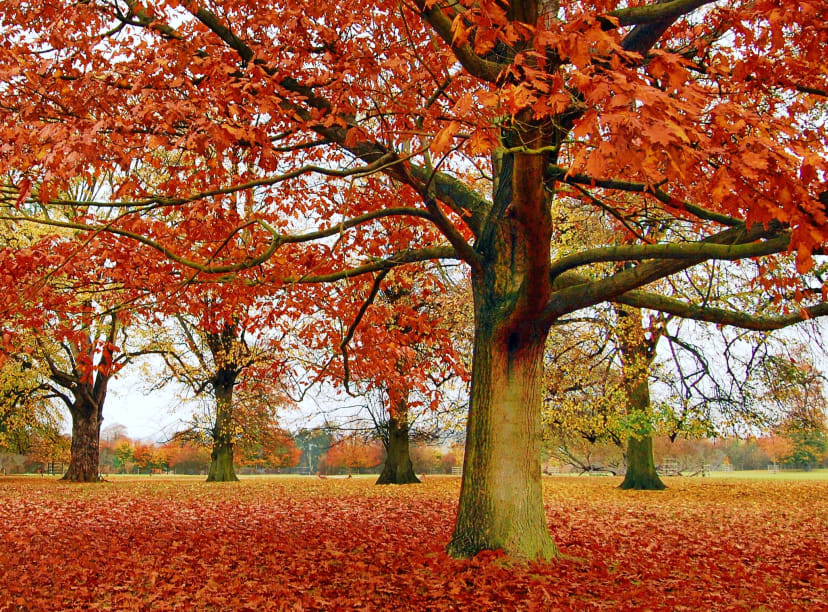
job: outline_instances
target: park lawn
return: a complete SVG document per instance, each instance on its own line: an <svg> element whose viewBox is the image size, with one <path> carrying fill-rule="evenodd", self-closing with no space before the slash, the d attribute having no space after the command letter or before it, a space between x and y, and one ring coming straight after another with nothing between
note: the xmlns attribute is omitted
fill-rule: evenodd
<svg viewBox="0 0 828 612"><path fill-rule="evenodd" d="M716 478L739 479L789 481L800 481L819 480L828 481L828 469L803 470L782 470L775 472L766 470L751 470L724 472L712 472L708 475Z"/></svg>
<svg viewBox="0 0 828 612"><path fill-rule="evenodd" d="M550 528L565 558L551 563L519 563L492 552L464 562L448 558L443 551L453 525L460 478L429 478L421 485L376 487L371 479L253 478L237 483L206 484L199 478L142 478L92 485L72 485L48 478L7 478L0 481L0 610L340 610L642 609L663 610L821 610L828 607L828 481L800 481L668 478L665 492L619 491L617 478L544 478L545 500Z"/></svg>

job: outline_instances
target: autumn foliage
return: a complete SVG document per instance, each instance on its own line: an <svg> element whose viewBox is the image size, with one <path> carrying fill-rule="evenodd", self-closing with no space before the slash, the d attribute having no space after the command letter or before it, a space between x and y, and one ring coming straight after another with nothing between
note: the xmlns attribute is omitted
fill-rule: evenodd
<svg viewBox="0 0 828 612"><path fill-rule="evenodd" d="M376 467L382 462L383 458L382 444L377 441L369 442L354 436L349 436L335 442L323 458L325 469L344 469L348 471Z"/></svg>
<svg viewBox="0 0 828 612"><path fill-rule="evenodd" d="M606 610L757 609L817 610L828 606L828 482L762 482L669 480L670 490L654 495L617 491L618 479L547 478L544 497L550 529L566 558L553 564L511 562L499 552L485 552L469 560L452 560L444 550L453 522L459 480L433 477L417 487L374 487L369 479L332 480L283 478L217 486L193 480L120 481L81 489L51 480L8 479L0 489L0 521L4 531L0 546L0 610L154 610L411 609Z"/></svg>
<svg viewBox="0 0 828 612"><path fill-rule="evenodd" d="M347 375L346 351L361 339L333 321L371 320L371 304L392 269L459 262L471 279L475 325L464 484L451 549L458 557L503 547L519 558L552 558L558 553L545 523L539 463L543 358L548 331L571 315L608 302L706 321L768 331L828 313L828 291L815 267L828 239L824 52L828 13L825 1L717 0L441 0L316 2L305 0L256 1L4 0L0 16L6 39L0 49L0 220L20 229L48 232L32 243L0 248L0 309L10 320L4 339L56 317L72 294L50 279L102 296L113 290L120 302L155 316L188 313L207 293L225 319L255 304L264 336L284 314L303 323L298 342L330 355L320 363L305 361L313 377L337 379ZM680 300L660 289L700 264L750 270L745 285L763 290L772 309L751 312L699 290ZM565 200L610 231L607 242L572 244L554 206ZM77 427L73 455L96 445L101 414ZM366 368L405 348L365 342ZM408 388L426 383L428 372L411 369ZM89 454L82 480L95 478L96 453ZM393 376L393 360L380 370Z"/></svg>

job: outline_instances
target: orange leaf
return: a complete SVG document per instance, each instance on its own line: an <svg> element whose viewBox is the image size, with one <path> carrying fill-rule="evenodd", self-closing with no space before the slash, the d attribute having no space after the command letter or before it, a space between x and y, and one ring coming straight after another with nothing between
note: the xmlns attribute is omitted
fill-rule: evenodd
<svg viewBox="0 0 828 612"><path fill-rule="evenodd" d="M432 155L437 156L441 155L450 149L454 137L460 129L460 125L459 122L452 121L437 133L430 147L430 151Z"/></svg>

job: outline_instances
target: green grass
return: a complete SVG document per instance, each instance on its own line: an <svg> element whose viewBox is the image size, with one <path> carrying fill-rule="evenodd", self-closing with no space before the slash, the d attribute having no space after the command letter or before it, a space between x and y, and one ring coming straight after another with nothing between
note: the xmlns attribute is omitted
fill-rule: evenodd
<svg viewBox="0 0 828 612"><path fill-rule="evenodd" d="M722 472L713 472L708 475L713 478L743 479L785 481L800 481L817 480L824 481L828 480L828 469L822 468L809 471L793 470L781 470L778 472L773 472L765 470L753 470Z"/></svg>

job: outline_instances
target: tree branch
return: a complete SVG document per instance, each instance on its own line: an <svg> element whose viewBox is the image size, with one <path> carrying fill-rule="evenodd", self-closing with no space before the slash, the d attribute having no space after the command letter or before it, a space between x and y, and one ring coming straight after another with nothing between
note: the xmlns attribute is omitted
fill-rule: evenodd
<svg viewBox="0 0 828 612"><path fill-rule="evenodd" d="M642 261L656 259L693 260L735 260L778 253L788 249L790 242L790 232L787 231L766 241L734 244L720 244L705 242L698 242L671 244L621 245L591 249L561 258L552 264L550 275L552 279L566 271L577 267L602 262Z"/></svg>
<svg viewBox="0 0 828 612"><path fill-rule="evenodd" d="M343 379L346 392L351 395L349 386L350 380L350 372L347 348L358 326L368 309L375 299L380 289L382 282L391 270L381 270L374 279L371 290L368 296L361 306L345 335L340 343L339 347L343 357L343 364L344 374Z"/></svg>
<svg viewBox="0 0 828 612"><path fill-rule="evenodd" d="M779 329L814 318L828 316L828 303L823 302L813 306L803 307L799 312L786 315L774 316L767 316L755 315L708 306L701 306L685 303L680 300L638 290L633 290L613 299L615 302L639 308L644 308L674 315L682 318L731 326L756 331L770 331Z"/></svg>
<svg viewBox="0 0 828 612"><path fill-rule="evenodd" d="M365 274L387 270L409 263L413 263L439 259L460 259L453 247L449 246L435 246L414 250L407 250L384 259L380 259L363 265L322 275L306 275L301 277L287 278L282 281L287 284L300 284L332 282L356 277Z"/></svg>
<svg viewBox="0 0 828 612"><path fill-rule="evenodd" d="M730 227L736 227L744 224L741 220L719 213L714 212L695 204L680 200L670 195L657 187L641 183L611 179L601 179L582 174L568 174L568 169L557 166L550 166L546 172L547 178L574 185L583 185L627 192L648 194L654 197L670 208L684 210L701 219L718 223Z"/></svg>
<svg viewBox="0 0 828 612"><path fill-rule="evenodd" d="M640 264L632 268L626 268L609 277L594 281L573 272L562 273L553 279L553 294L539 321L542 324L549 324L562 315L606 301L707 260L706 255L693 259L658 259ZM781 228L777 222L769 230L760 225L754 225L750 229L740 228L731 228L701 241L705 244L733 245L750 243L766 238L772 239L778 237Z"/></svg>
<svg viewBox="0 0 828 612"><path fill-rule="evenodd" d="M455 45L452 30L452 19L443 12L443 8L434 2L428 7L428 2L421 0L415 0L415 4L422 17L426 21L452 50L457 59L469 73L476 77L491 83L495 83L506 66L486 59L476 54L468 43L460 45Z"/></svg>
<svg viewBox="0 0 828 612"><path fill-rule="evenodd" d="M675 20L705 5L713 3L717 0L668 0L646 5L614 10L605 14L615 19L620 26L628 26L650 24L670 19Z"/></svg>

